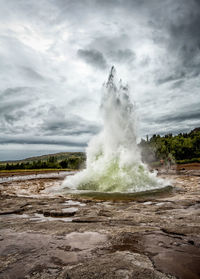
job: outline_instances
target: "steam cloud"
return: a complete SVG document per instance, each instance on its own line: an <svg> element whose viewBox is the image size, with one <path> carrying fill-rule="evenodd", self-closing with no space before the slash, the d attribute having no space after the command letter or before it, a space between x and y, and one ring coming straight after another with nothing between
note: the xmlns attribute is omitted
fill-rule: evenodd
<svg viewBox="0 0 200 279"><path fill-rule="evenodd" d="M84 190L106 192L135 192L159 188L165 186L164 181L156 177L156 173L150 173L146 165L141 160L140 152L137 145L136 139L135 116L135 109L129 98L129 89L127 85L123 85L121 81L117 84L115 78L115 68L112 66L108 80L103 86L103 96L101 106L101 110L103 118L104 124L103 130L89 142L87 150L87 165L86 169L70 177L67 177L63 184L63 187L76 190Z"/></svg>

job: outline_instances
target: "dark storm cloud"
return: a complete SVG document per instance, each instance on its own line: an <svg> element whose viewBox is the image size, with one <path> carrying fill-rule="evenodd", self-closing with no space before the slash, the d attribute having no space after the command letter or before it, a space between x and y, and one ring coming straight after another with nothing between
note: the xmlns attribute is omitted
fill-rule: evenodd
<svg viewBox="0 0 200 279"><path fill-rule="evenodd" d="M109 66L115 64L120 77L131 83L129 88L133 88L132 97L141 109L142 120L141 125L146 134L160 132L167 133L187 130L198 122L200 117L198 108L195 103L199 104L200 44L200 0L151 0L147 1L143 0L45 0L41 1L25 0L2 0L0 12L1 23L0 28L0 129L1 144L9 144L43 144L47 150L50 144L57 146L69 143L70 149L81 149L89 139L91 135L98 132L100 124L97 114L101 94L98 90L105 79ZM92 67L83 67L83 61L87 64Z"/></svg>
<svg viewBox="0 0 200 279"><path fill-rule="evenodd" d="M158 5L157 9L151 13L153 17L151 20L154 31L154 38L156 42L164 45L168 50L169 60L173 57L173 68L174 74L186 76L184 77L188 78L197 77L200 73L200 6L198 1L192 0L191 1L181 0L171 1L169 0L165 10L162 9L162 5ZM162 33L167 35L167 41L164 36L161 36L159 30L162 30Z"/></svg>
<svg viewBox="0 0 200 279"><path fill-rule="evenodd" d="M0 137L0 144L31 144L36 145L40 144L49 145L58 145L69 146L84 147L86 146L86 142L77 142L74 140L62 139L57 138L57 139L50 138L44 137L30 137L20 136L22 137L7 136L6 138L4 137Z"/></svg>
<svg viewBox="0 0 200 279"><path fill-rule="evenodd" d="M172 40L172 47L176 48L179 47L180 54L183 61L185 65L190 65L191 60L193 60L198 53L199 55L200 47L200 6L198 5L192 5L193 4L188 1L184 8L189 10L189 12L186 17L182 17L179 21L171 24L169 28L170 33ZM193 7L193 9L190 8Z"/></svg>
<svg viewBox="0 0 200 279"><path fill-rule="evenodd" d="M195 128L196 127L192 125L188 125L188 126L181 127L179 126L171 127L167 127L167 129L163 129L163 128L158 129L157 134L161 135L162 136L166 135L167 134L171 134L176 135L182 133L187 133L191 131L191 130Z"/></svg>
<svg viewBox="0 0 200 279"><path fill-rule="evenodd" d="M88 50L80 49L77 52L78 56L82 58L85 62L91 65L101 69L105 69L107 67L107 63L103 55L100 51L93 49Z"/></svg>
<svg viewBox="0 0 200 279"><path fill-rule="evenodd" d="M66 114L62 108L54 107L56 106L51 106L48 111L48 113L44 119L43 118L43 123L38 128L40 131L40 133L48 136L52 135L69 135L80 136L84 134L94 134L98 132L100 127L96 125L90 121L87 121L77 115L67 113Z"/></svg>
<svg viewBox="0 0 200 279"><path fill-rule="evenodd" d="M103 7L115 11L121 11L118 13L126 17L135 24L133 17L131 20L131 15L135 14L136 20L141 20L143 25L148 25L151 33L151 39L155 44L165 48L168 52L168 58L165 62L162 58L164 68L173 74L163 76L163 72L162 70L158 76L157 84L166 83L181 77L188 79L196 77L200 74L200 5L198 0L189 0L191 1L183 0L168 0L161 2L160 0L142 1L133 1L103 1ZM106 46L106 38L94 40L94 47L95 45L95 40L100 42L100 50L102 42L108 49L116 48L120 44L116 44L111 35L109 39L111 42ZM128 29L123 29L121 33L126 33L127 39L132 37ZM119 40L120 43L125 40ZM125 42L127 44L126 39Z"/></svg>
<svg viewBox="0 0 200 279"><path fill-rule="evenodd" d="M87 122L79 117L74 116L70 116L70 119L64 118L66 119L53 119L46 121L45 122L41 128L46 135L56 135L54 134L61 135L74 135L91 134L95 134L99 131L99 127Z"/></svg>
<svg viewBox="0 0 200 279"><path fill-rule="evenodd" d="M101 68L105 68L108 65L113 65L113 63L118 64L116 65L121 65L123 64L128 66L133 63L134 63L136 56L134 50L130 49L131 41L130 36L123 31L119 34L102 36L98 36L93 39L90 44L87 45L87 48L96 50L100 53L104 54L103 59L104 57L103 61L105 61L102 66L104 66Z"/></svg>
<svg viewBox="0 0 200 279"><path fill-rule="evenodd" d="M170 114L161 115L161 116L156 118L150 116L143 119L146 123L156 124L171 125L171 131L173 130L173 126L175 126L176 128L175 127L176 131L178 129L177 127L180 126L184 125L185 122L189 127L189 123L194 122L199 123L196 125L199 125L200 123L200 103L198 102L192 105L186 105L175 112L171 112Z"/></svg>
<svg viewBox="0 0 200 279"><path fill-rule="evenodd" d="M185 121L195 120L199 121L200 124L200 110L197 111L192 111L184 113L184 112L182 113L178 113L173 115L169 115L164 117L159 118L156 122L159 123L173 123L171 122L179 123Z"/></svg>
<svg viewBox="0 0 200 279"><path fill-rule="evenodd" d="M26 116L26 112L27 113L24 109L30 106L30 102L32 102L35 98L36 97L32 94L28 94L33 91L33 88L25 87L16 87L12 88L7 88L7 89L0 92L0 101L1 99L0 106L0 130L1 128L2 121L5 125L7 121L8 124L15 124L13 123L21 119L23 120L23 116Z"/></svg>

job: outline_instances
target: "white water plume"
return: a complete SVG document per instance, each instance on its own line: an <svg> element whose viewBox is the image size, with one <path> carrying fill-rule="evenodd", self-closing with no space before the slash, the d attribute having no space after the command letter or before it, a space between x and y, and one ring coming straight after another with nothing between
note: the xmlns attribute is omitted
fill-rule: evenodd
<svg viewBox="0 0 200 279"><path fill-rule="evenodd" d="M101 109L104 124L103 129L100 133L92 138L88 145L87 151L87 156L86 169L72 176L66 178L62 187L77 190L84 190L104 192L138 192L158 188L165 186L163 180L157 178L155 173L150 173L146 165L141 160L140 151L137 145L136 139L135 118L135 108L130 99L128 86L123 85L121 81L117 84L115 80L115 68L112 66L108 80L103 86L103 96L101 105Z"/></svg>

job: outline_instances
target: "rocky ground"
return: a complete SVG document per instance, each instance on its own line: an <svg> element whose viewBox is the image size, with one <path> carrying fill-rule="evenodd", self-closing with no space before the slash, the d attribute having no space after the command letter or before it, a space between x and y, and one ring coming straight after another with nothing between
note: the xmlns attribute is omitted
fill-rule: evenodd
<svg viewBox="0 0 200 279"><path fill-rule="evenodd" d="M34 177L30 179L5 179L0 181L0 278L35 278L81 279L114 278L142 278L146 279L151 278L160 279L171 278L194 279L200 278L200 169L178 169L179 173L165 174L163 171L162 176L172 180L173 189L161 193L127 198L120 196L101 196L93 198L60 194L55 190L60 188L64 176Z"/></svg>

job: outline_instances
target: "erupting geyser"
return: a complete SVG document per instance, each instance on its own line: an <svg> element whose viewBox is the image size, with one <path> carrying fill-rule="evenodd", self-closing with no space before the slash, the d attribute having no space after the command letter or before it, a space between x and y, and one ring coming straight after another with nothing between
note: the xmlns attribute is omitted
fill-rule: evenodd
<svg viewBox="0 0 200 279"><path fill-rule="evenodd" d="M103 192L137 192L149 190L165 186L163 180L157 178L155 173L150 173L146 165L142 163L139 149L136 142L135 119L135 109L129 98L129 90L128 86L124 86L121 81L117 84L115 81L115 68L112 66L108 80L103 86L103 96L101 106L104 124L102 131L90 141L87 150L87 156L86 169L72 176L66 178L62 187L77 190L83 190Z"/></svg>

